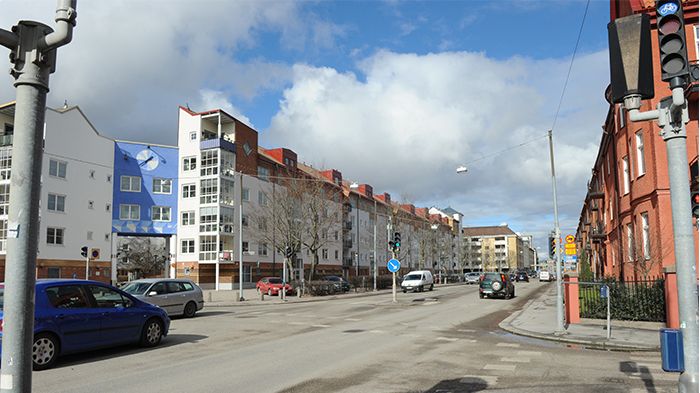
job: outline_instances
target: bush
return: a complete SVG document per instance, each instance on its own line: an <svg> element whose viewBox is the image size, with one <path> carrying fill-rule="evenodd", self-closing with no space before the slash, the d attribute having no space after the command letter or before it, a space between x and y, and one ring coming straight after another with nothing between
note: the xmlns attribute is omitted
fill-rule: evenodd
<svg viewBox="0 0 700 393"><path fill-rule="evenodd" d="M610 286L611 319L620 320L665 322L665 303L664 280L632 282L622 282L611 280L600 282ZM590 286L580 285L579 290L581 317L587 318L602 319L607 319L607 301L599 295L600 286Z"/></svg>

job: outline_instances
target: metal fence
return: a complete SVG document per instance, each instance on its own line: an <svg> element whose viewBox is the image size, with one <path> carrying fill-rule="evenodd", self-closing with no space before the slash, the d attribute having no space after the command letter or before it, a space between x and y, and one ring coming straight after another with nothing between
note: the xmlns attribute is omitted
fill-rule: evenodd
<svg viewBox="0 0 700 393"><path fill-rule="evenodd" d="M629 282L607 281L584 283L579 283L579 294L580 316L584 318L606 319L607 311L606 299L601 296L600 289L603 285L607 285L609 289L612 319L619 320L665 322L666 310L664 286L664 279Z"/></svg>

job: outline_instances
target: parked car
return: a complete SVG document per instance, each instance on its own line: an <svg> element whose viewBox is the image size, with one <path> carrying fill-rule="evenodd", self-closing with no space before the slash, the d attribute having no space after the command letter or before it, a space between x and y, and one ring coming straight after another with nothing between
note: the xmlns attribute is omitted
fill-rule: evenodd
<svg viewBox="0 0 700 393"><path fill-rule="evenodd" d="M480 274L477 272L469 272L464 274L466 284L478 284L479 282Z"/></svg>
<svg viewBox="0 0 700 393"><path fill-rule="evenodd" d="M256 284L256 288L258 293L264 293L268 295L268 296L279 295L283 288L282 279L279 277L262 277ZM286 291L286 294L290 294L292 292L292 288L289 283L285 283L284 287Z"/></svg>
<svg viewBox="0 0 700 393"><path fill-rule="evenodd" d="M140 279L130 282L121 288L125 292L141 300L162 307L170 316L177 315L182 315L189 318L194 317L197 311L201 310L204 306L203 293L199 286L190 280L186 279Z"/></svg>
<svg viewBox="0 0 700 393"><path fill-rule="evenodd" d="M548 282L551 280L551 276L549 272L550 271L540 271L539 276L539 280L540 282L544 281Z"/></svg>
<svg viewBox="0 0 700 393"><path fill-rule="evenodd" d="M48 369L54 365L58 357L62 355L139 342L143 347L157 346L168 333L170 320L166 312L159 307L142 301L112 286L95 281L62 279L38 279L35 288L35 315L32 351L33 369L38 370ZM4 297L4 284L0 282L0 308ZM4 313L0 310L0 320L4 319Z"/></svg>
<svg viewBox="0 0 700 393"><path fill-rule="evenodd" d="M336 291L348 292L351 288L351 286L349 282L343 278L338 276L326 276L325 275L324 280L332 282L334 286Z"/></svg>
<svg viewBox="0 0 700 393"><path fill-rule="evenodd" d="M508 274L495 272L486 272L481 278L479 286L479 298L492 297L502 297L506 299L515 297L515 287Z"/></svg>
<svg viewBox="0 0 700 393"><path fill-rule="evenodd" d="M525 272L518 272L516 275L516 282L525 281L525 282L529 282L529 277L527 273Z"/></svg>
<svg viewBox="0 0 700 393"><path fill-rule="evenodd" d="M403 277L401 284L402 291L405 293L408 291L416 291L423 292L427 286L430 291L432 291L434 286L433 281L433 276L431 272L426 270L421 271L412 271Z"/></svg>

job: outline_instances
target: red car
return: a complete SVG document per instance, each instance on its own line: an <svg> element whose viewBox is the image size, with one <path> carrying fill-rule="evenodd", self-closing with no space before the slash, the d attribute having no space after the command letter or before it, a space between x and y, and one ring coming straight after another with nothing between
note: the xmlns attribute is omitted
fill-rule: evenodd
<svg viewBox="0 0 700 393"><path fill-rule="evenodd" d="M256 287L258 293L266 293L268 296L277 295L281 292L283 287L282 283L282 279L278 277L264 277L257 282ZM285 284L286 294L291 294L292 290L291 286L287 283Z"/></svg>

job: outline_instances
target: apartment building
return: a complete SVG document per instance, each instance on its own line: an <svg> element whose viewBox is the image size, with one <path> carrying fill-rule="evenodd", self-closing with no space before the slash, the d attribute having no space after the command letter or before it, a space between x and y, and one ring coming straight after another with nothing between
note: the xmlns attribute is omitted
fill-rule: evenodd
<svg viewBox="0 0 700 393"><path fill-rule="evenodd" d="M450 272L456 272L463 273L464 271L463 243L462 228L461 226L463 214L450 207L440 209L436 207L431 207L429 211L430 215L439 215L441 221L446 222L449 227L449 240L448 262Z"/></svg>
<svg viewBox="0 0 700 393"><path fill-rule="evenodd" d="M524 262L525 258L523 250L524 250L523 239L506 225L499 226L463 227L464 249L467 268L473 271L513 271L525 267Z"/></svg>

